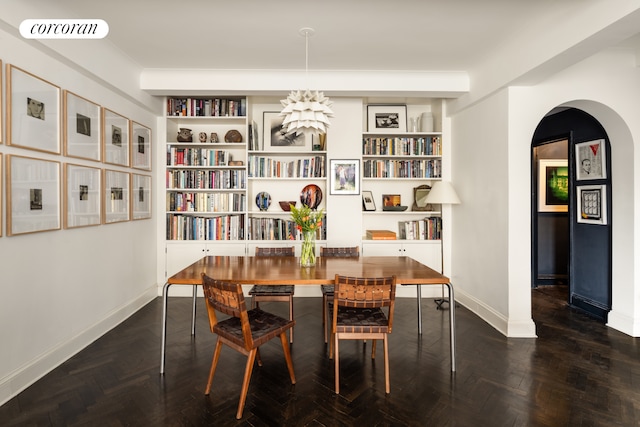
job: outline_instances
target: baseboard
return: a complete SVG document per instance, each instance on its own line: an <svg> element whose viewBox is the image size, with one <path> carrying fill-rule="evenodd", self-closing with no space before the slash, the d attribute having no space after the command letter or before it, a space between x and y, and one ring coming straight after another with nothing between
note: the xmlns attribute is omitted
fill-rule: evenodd
<svg viewBox="0 0 640 427"><path fill-rule="evenodd" d="M75 336L51 349L45 353L23 365L0 380L0 406L8 401L90 344L125 320L156 297L156 287L152 286L134 300L111 312L103 319Z"/></svg>
<svg viewBox="0 0 640 427"><path fill-rule="evenodd" d="M620 313L615 310L609 311L607 326L632 337L640 337L640 323L634 320L634 318Z"/></svg>

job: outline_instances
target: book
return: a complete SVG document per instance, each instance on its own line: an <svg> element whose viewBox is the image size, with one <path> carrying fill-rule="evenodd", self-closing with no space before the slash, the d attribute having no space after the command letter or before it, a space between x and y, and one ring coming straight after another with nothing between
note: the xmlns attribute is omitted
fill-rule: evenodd
<svg viewBox="0 0 640 427"><path fill-rule="evenodd" d="M367 230L366 233L366 238L370 240L396 240L396 233L392 231L388 230Z"/></svg>

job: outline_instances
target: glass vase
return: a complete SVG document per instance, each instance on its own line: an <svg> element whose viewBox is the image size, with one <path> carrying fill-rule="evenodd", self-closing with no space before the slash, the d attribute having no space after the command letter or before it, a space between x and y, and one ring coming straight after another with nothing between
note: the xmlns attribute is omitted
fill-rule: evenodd
<svg viewBox="0 0 640 427"><path fill-rule="evenodd" d="M302 232L303 238L301 251L300 262L301 267L310 267L315 266L316 262L315 247L315 231Z"/></svg>

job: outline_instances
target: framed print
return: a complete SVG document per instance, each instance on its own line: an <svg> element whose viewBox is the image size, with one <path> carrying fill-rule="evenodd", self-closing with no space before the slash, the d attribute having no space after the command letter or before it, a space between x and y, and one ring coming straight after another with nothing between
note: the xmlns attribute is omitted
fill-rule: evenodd
<svg viewBox="0 0 640 427"><path fill-rule="evenodd" d="M131 165L133 168L151 171L151 129L134 121L131 121Z"/></svg>
<svg viewBox="0 0 640 427"><path fill-rule="evenodd" d="M356 159L354 160L344 160L332 159L330 162L330 194L343 195L351 195L360 194L360 161Z"/></svg>
<svg viewBox="0 0 640 427"><path fill-rule="evenodd" d="M263 114L263 133L264 151L310 151L309 145L306 140L306 135L302 134L297 135L294 133L289 134L284 131L282 127L283 118L279 112L264 111Z"/></svg>
<svg viewBox="0 0 640 427"><path fill-rule="evenodd" d="M101 223L101 171L97 168L83 166L71 164L66 164L65 171L64 205L65 207L64 224L64 228L71 228L100 225Z"/></svg>
<svg viewBox="0 0 640 427"><path fill-rule="evenodd" d="M129 120L126 118L108 109L103 108L103 129L102 136L103 162L105 163L123 166L129 166Z"/></svg>
<svg viewBox="0 0 640 427"><path fill-rule="evenodd" d="M0 59L0 144L4 143L3 142L3 130L2 126L3 120L3 101L2 103L3 96L3 92L2 77L3 69L2 62ZM1 227L0 228L0 237L2 232ZM0 219L1 219L1 215L0 214Z"/></svg>
<svg viewBox="0 0 640 427"><path fill-rule="evenodd" d="M568 212L568 207L569 178L568 171L568 164L567 160L561 159L544 159L539 161L538 174L538 212Z"/></svg>
<svg viewBox="0 0 640 427"><path fill-rule="evenodd" d="M604 179L607 177L606 170L606 162L605 139L600 139L591 141L575 144L576 172L577 180L585 180Z"/></svg>
<svg viewBox="0 0 640 427"><path fill-rule="evenodd" d="M7 64L7 127L7 144L29 149L56 154L60 154L60 88L36 76L10 64Z"/></svg>
<svg viewBox="0 0 640 427"><path fill-rule="evenodd" d="M111 170L104 170L103 183L103 223L107 224L126 221L130 220L130 211L129 202L130 196L129 192L130 184L130 173L122 172Z"/></svg>
<svg viewBox="0 0 640 427"><path fill-rule="evenodd" d="M52 230L57 230L61 228L60 189L60 163L55 161L49 161L13 155L7 155L7 235L15 235Z"/></svg>
<svg viewBox="0 0 640 427"><path fill-rule="evenodd" d="M1 194L3 186L3 172L2 153L0 153L0 238L2 235L2 217L3 213L2 198ZM0 122L2 121L0 117ZM1 71L1 66L0 69Z"/></svg>
<svg viewBox="0 0 640 427"><path fill-rule="evenodd" d="M101 161L101 137L100 133L102 129L101 122L102 118L100 106L69 91L65 90L63 96L63 120L64 124L63 128L64 150L65 156L85 159L97 161Z"/></svg>
<svg viewBox="0 0 640 427"><path fill-rule="evenodd" d="M151 218L151 176L135 174L132 174L132 193L131 197L132 201L132 219L135 220Z"/></svg>
<svg viewBox="0 0 640 427"><path fill-rule="evenodd" d="M407 105L367 105L367 113L368 133L402 133L407 132Z"/></svg>
<svg viewBox="0 0 640 427"><path fill-rule="evenodd" d="M583 223L601 225L607 225L606 186L604 185L588 185L586 186L576 186L577 200L577 223Z"/></svg>
<svg viewBox="0 0 640 427"><path fill-rule="evenodd" d="M366 211L374 211L377 209L376 208L372 192L370 191L362 191L362 196L363 210Z"/></svg>

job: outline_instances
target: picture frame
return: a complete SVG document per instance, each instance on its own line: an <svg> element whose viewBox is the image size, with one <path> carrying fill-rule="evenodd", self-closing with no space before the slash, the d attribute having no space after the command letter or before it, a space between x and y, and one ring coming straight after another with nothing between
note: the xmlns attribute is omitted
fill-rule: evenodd
<svg viewBox="0 0 640 427"><path fill-rule="evenodd" d="M4 136L3 127L3 102L1 101L3 98L3 87L2 83L3 79L2 80L3 74L3 64L1 59L0 62L0 144L4 143L3 142L3 134ZM0 236L2 235L1 226L0 228ZM1 219L1 215L0 214L0 219Z"/></svg>
<svg viewBox="0 0 640 427"><path fill-rule="evenodd" d="M61 149L60 110L61 100L59 87L39 77L11 64L7 64L7 73L6 78L8 90L6 95L7 115L6 121L7 127L7 145L60 155Z"/></svg>
<svg viewBox="0 0 640 427"><path fill-rule="evenodd" d="M606 179L607 175L606 166L606 148L604 139L599 139L575 144L576 176L576 180L585 180Z"/></svg>
<svg viewBox="0 0 640 427"><path fill-rule="evenodd" d="M382 201L383 209L388 208L398 207L402 206L401 201L401 195L399 194L383 194L382 197Z"/></svg>
<svg viewBox="0 0 640 427"><path fill-rule="evenodd" d="M131 205L132 209L131 216L132 220L150 219L152 215L151 210L151 187L152 181L151 176L132 173L131 198L132 202Z"/></svg>
<svg viewBox="0 0 640 427"><path fill-rule="evenodd" d="M97 168L67 163L65 167L64 210L65 214L63 220L64 228L67 229L100 225L102 222L102 211L101 207L102 195L102 187L101 183L102 177L101 170Z"/></svg>
<svg viewBox="0 0 640 427"><path fill-rule="evenodd" d="M105 169L103 173L103 224L107 224L130 221L130 173Z"/></svg>
<svg viewBox="0 0 640 427"><path fill-rule="evenodd" d="M368 133L378 133L382 134L397 133L407 133L407 108L406 104L398 104L396 105L367 105L367 115Z"/></svg>
<svg viewBox="0 0 640 427"><path fill-rule="evenodd" d="M1 152L0 154L0 237L2 237L3 227L2 228L3 220L2 222L3 216L3 211L4 213L3 207L1 193L3 188L3 175L4 177L3 168L3 156ZM1 73L1 63L0 65L0 75ZM0 118L0 122L2 121Z"/></svg>
<svg viewBox="0 0 640 427"><path fill-rule="evenodd" d="M282 128L283 119L279 112L269 111L263 111L263 151L311 151L305 134L287 134Z"/></svg>
<svg viewBox="0 0 640 427"><path fill-rule="evenodd" d="M568 212L568 207L569 176L568 167L568 163L566 159L540 159L538 169L538 212Z"/></svg>
<svg viewBox="0 0 640 427"><path fill-rule="evenodd" d="M375 211L376 207L373 195L374 194L370 191L364 191L363 189L362 194L363 211Z"/></svg>
<svg viewBox="0 0 640 427"><path fill-rule="evenodd" d="M360 159L330 159L330 194L339 195L356 195L360 194Z"/></svg>
<svg viewBox="0 0 640 427"><path fill-rule="evenodd" d="M433 211L433 206L426 202L427 197L431 189L431 186L425 184L413 188L413 193L414 199L411 210L414 211Z"/></svg>
<svg viewBox="0 0 640 427"><path fill-rule="evenodd" d="M130 144L129 131L130 130L129 121L127 118L113 111L103 107L103 124L102 141L103 163L129 167Z"/></svg>
<svg viewBox="0 0 640 427"><path fill-rule="evenodd" d="M576 187L577 203L577 222L581 223L599 225L607 225L607 202L606 185L585 185Z"/></svg>
<svg viewBox="0 0 640 427"><path fill-rule="evenodd" d="M151 129L133 120L131 122L131 166L132 168L150 171L152 170L151 163Z"/></svg>
<svg viewBox="0 0 640 427"><path fill-rule="evenodd" d="M64 89L63 94L63 129L64 151L64 156L97 161L101 161L101 142L102 122L101 106L70 91Z"/></svg>
<svg viewBox="0 0 640 427"><path fill-rule="evenodd" d="M60 162L13 155L7 155L7 234L11 236L44 231L57 230L61 229Z"/></svg>

